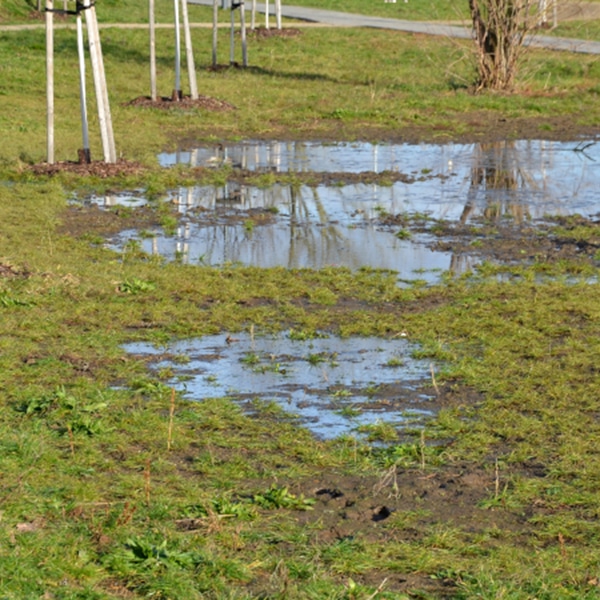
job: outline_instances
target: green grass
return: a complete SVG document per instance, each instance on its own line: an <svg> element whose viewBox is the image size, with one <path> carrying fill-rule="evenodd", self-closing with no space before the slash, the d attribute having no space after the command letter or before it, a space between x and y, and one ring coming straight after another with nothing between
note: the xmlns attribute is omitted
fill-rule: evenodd
<svg viewBox="0 0 600 600"><path fill-rule="evenodd" d="M194 37L198 55L200 93L232 103L237 109L229 112L187 111L157 111L126 106L130 100L149 93L146 32L111 29L102 34L118 155L155 165L155 154L180 138L212 141L245 137L285 137L290 130L303 137L386 139L396 129L406 127L440 139L471 133L478 120L501 119L516 123L514 135L518 135L518 119L535 118L551 126L554 117L569 117L580 127L600 123L597 95L598 64L594 57L573 57L565 53L530 52L521 68L521 86L529 91L524 96L472 95L467 87L475 77L469 44L422 37L417 48L411 35L382 31L352 30L309 30L292 39L273 39L250 43L250 70L205 71L209 61L210 31L197 30ZM42 161L45 154L45 110L44 35L42 31L0 33L0 59L4 75L0 81L0 126L5 134L5 142L0 149L0 161L6 165ZM74 32L56 32L56 159L75 159L79 142L77 63ZM169 96L174 85L171 32L158 31L159 93ZM102 157L90 83L90 105L92 157ZM227 32L221 32L220 61L225 61ZM465 117L477 112L475 120Z"/></svg>
<svg viewBox="0 0 600 600"><path fill-rule="evenodd" d="M0 385L5 392L0 420L0 469L4 481L0 555L1 588L6 598L36 597L57 589L63 598L176 597L248 597L286 592L288 598L349 597L370 594L391 573L422 573L432 581L449 580L455 587L455 597L595 597L590 582L599 568L595 551L600 535L596 522L600 460L597 450L598 336L598 284L583 283L595 268L577 274L578 266L569 264L513 269L514 283L499 283L497 270L487 265L478 278L417 290L400 290L390 274L329 269L319 272L245 268L215 269L158 263L138 255L117 255L58 232L67 197L60 184L52 181L0 187L1 263L24 275L1 279ZM256 404L260 419L249 418L227 399L211 399L195 404L176 399L171 450L167 450L171 389L147 373L144 362L123 353L119 343L139 339L161 344L172 338L248 328L251 324L259 331L286 329L380 336L406 328L422 345L422 356L447 363L439 382L477 391L483 400L477 407L466 404L442 412L418 442L401 442L383 423L366 431L375 441L393 441L387 452L349 445L319 443L266 405ZM312 507L312 499L296 488L307 477L340 471L359 477L393 468L436 471L467 465L492 471L498 465L500 488L487 490L476 510L489 513L492 522L511 514L521 525L478 532L426 517L418 536L404 541L404 531L414 531L414 516L399 514L386 525L393 539L384 544L362 536L321 541L318 525L306 525L294 515ZM333 302L299 302L326 286ZM179 528L189 518L200 519L193 534ZM526 465L536 465L542 474L530 476ZM363 309L346 308L363 301Z"/></svg>
<svg viewBox="0 0 600 600"><path fill-rule="evenodd" d="M0 33L0 157L5 177L0 185L0 482L0 597L10 599L223 598L379 598L440 597L444 590L456 598L598 598L598 518L600 465L598 407L600 346L597 262L500 267L484 263L477 273L429 287L399 288L392 273L328 268L320 271L229 267L221 269L165 263L130 247L119 254L105 249L93 234L72 235L63 229L70 195L97 189L146 187L152 195L199 178L187 169L149 170L141 175L107 181L69 176L33 177L24 167L45 158L43 32ZM230 101L239 108L233 113L141 111L124 103L146 92L146 33L108 29L103 37L119 152L153 166L157 152L179 141L289 136L387 139L403 125L421 124L423 135L452 138L481 115L510 119L562 116L577 124L598 124L596 59L535 51L526 58L520 82L527 94L472 96L463 85L473 74L467 45L376 31L311 30L294 39L269 39L251 45L252 70L201 71L201 93ZM381 422L365 430L375 445L351 439L320 443L264 398L252 403L253 418L226 397L191 403L176 395L172 420L168 371L150 374L145 361L122 351L123 342L142 341L162 346L174 339L241 330L257 332L289 331L291 339L310 339L328 334L394 336L408 330L417 356L445 364L435 377L454 399L420 435L401 435ZM57 32L57 147L59 158L73 158L79 139L73 33ZM391 475L410 477L413 485L395 489L393 478L385 502L400 508L378 523L370 515L386 507L368 505L362 525L353 530L353 500L348 496L318 512L315 487L347 478L367 496ZM415 496L416 485L466 473L483 477L477 499L448 495L443 507L468 503L475 519L453 520L451 511L432 512L427 495ZM595 224L574 219L552 229L552 235L594 245L598 237ZM160 87L164 94L172 88L171 33L159 32ZM195 41L209 63L210 32L196 31ZM156 208L156 219L173 226L172 213ZM310 353L305 359L314 364L340 358ZM409 10L413 4L381 5L381 10ZM225 169L204 177L220 182L230 174ZM262 358L249 353L245 359L251 371ZM351 395L332 386L331 401ZM143 14L128 3L122 18ZM23 5L3 3L2 8L23 12ZM121 211L125 228L133 211Z"/></svg>

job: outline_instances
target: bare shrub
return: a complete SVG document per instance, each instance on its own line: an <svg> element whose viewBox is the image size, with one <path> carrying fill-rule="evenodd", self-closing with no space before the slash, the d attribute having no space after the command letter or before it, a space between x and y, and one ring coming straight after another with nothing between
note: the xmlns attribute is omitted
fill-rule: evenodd
<svg viewBox="0 0 600 600"><path fill-rule="evenodd" d="M525 36L538 26L534 13L539 0L469 0L470 9L477 52L478 70L477 91L484 89L502 91L511 91L514 87L518 63L524 48Z"/></svg>

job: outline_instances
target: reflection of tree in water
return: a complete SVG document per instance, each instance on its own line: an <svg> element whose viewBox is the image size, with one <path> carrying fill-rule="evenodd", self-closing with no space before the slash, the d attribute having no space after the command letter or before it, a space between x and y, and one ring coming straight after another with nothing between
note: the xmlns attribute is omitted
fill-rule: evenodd
<svg viewBox="0 0 600 600"><path fill-rule="evenodd" d="M344 237L339 227L330 223L326 208L320 198L317 189L313 188L313 199L318 221L318 227L311 223L310 212L307 202L307 198L294 186L290 186L290 238L288 262L288 268L299 268L317 264L324 264L328 262L332 262L330 257L336 257L344 241ZM306 259L302 259L301 253L303 249L307 253ZM297 244L300 239L302 244ZM361 252L357 247L356 251Z"/></svg>
<svg viewBox="0 0 600 600"><path fill-rule="evenodd" d="M517 223L521 223L530 217L529 211L519 199L519 192L531 184L531 180L520 164L517 146L515 141L499 141L479 144L475 146L471 170L469 190L467 194L467 200L459 223L464 224L481 203L482 196L484 198L482 216L491 221L496 221L503 217L508 216L512 217Z"/></svg>
<svg viewBox="0 0 600 600"><path fill-rule="evenodd" d="M389 242L372 228L346 227L333 218L327 205L316 188L288 186L274 186L249 193L241 186L232 185L228 189L206 188L181 189L171 199L177 206L179 213L183 215L194 209L212 212L213 224L183 222L178 229L175 244L175 256L184 263L198 259L201 263L215 265L234 262L264 266L282 265L291 268L320 267L328 265L344 265L356 268L370 263L374 255L383 260L389 251ZM276 223L253 221L252 210L271 210L289 218L277 218Z"/></svg>

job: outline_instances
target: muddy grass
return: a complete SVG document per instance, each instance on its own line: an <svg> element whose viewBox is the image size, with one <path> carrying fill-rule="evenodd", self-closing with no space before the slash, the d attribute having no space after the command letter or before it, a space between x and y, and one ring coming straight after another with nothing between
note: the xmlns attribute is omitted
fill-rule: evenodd
<svg viewBox="0 0 600 600"><path fill-rule="evenodd" d="M400 442L417 450L408 466L392 466L384 470L385 455L382 450L382 475L342 473L342 469L324 468L312 475L278 480L298 496L314 500L311 511L284 510L269 516L259 527L273 533L272 549L282 560L295 554L293 545L276 537L278 526L289 521L304 528L308 546L363 545L384 549L391 546L413 549L444 543L431 540L432 530L453 531L472 552L491 553L498 546L513 544L537 552L534 519L552 512L541 500L520 508L504 503L503 491L509 489L514 478L536 481L547 477L546 466L528 458L497 470L496 455L503 455L502 440L497 442L497 452L477 461L440 465L435 462L435 447L451 450L454 440L422 440L417 432L406 432ZM597 219L559 218L534 223L492 218L470 223L410 221L403 216L391 215L381 217L380 226L435 235L429 245L436 249L476 255L499 264L524 264L575 261L597 265L600 246L600 223ZM461 124L463 133L451 136L453 141L474 142L513 139L571 140L600 134L600 129L579 126L567 118L498 120L483 113L452 117ZM60 232L77 238L100 239L127 229L147 229L160 225L161 216L151 206L132 210L117 206L108 211L95 207L70 207L63 213ZM448 571L432 576L428 569L368 568L352 574L353 581L389 593L419 597L454 598L460 594L460 577ZM425 391L435 396L435 409L447 408L469 415L483 403L486 394L455 382L447 382L435 389L429 384ZM99 161L89 164L67 163L33 166L35 174L53 175L62 171L104 177L142 174L144 166L124 161L111 166ZM406 174L310 173L302 177L324 184L413 180ZM381 304L379 311L398 315L398 320L410 313L432 313L446 301L442 293L409 302ZM286 587L286 574L258 570L245 588L256 597L270 597ZM447 133L408 124L386 134L389 141L448 141ZM100 366L92 356L65 354L60 359L78 375L90 378ZM209 101L204 105L166 99L156 106L142 98L135 101L139 107L232 110ZM171 454L182 478L197 478L199 473L192 467L195 450L189 447ZM215 523L209 519L180 519L172 525L182 531L210 534ZM367 302L341 296L328 311L349 314L368 307ZM217 462L234 461L243 451L213 446L210 457ZM0 278L26 276L25 270L0 261ZM242 496L264 486L264 480L247 479L239 488ZM126 586L108 579L103 582L119 597L128 597ZM391 404L396 400L394 390L382 389L378 402ZM381 134L366 126L360 138L381 141ZM230 178L245 182L257 174L235 170ZM29 366L48 360L46 356L30 355L25 358ZM589 230L586 238L576 235L577 227ZM295 301L310 311L310 302L299 298ZM261 298L248 300L250 305L271 302ZM209 298L196 308L210 310ZM197 219L210 222L210 215L197 215ZM99 552L109 543L99 538ZM339 577L339 585L345 585L348 577ZM497 532L481 541L482 533ZM154 327L151 320L139 326ZM330 133L333 140L338 134L333 128ZM343 123L338 124L339 133L343 133Z"/></svg>

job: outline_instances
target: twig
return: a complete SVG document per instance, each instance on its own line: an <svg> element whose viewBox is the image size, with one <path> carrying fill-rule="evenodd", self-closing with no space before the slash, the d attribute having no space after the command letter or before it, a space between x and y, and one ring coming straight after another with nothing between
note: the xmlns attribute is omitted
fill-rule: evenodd
<svg viewBox="0 0 600 600"><path fill-rule="evenodd" d="M172 439L173 424L175 405L175 389L172 390L169 415L168 438L168 451L172 450L171 449Z"/></svg>
<svg viewBox="0 0 600 600"><path fill-rule="evenodd" d="M436 392L436 394L439 398L440 392L435 377L434 366L432 362L430 365L430 369L432 381L433 386Z"/></svg>
<svg viewBox="0 0 600 600"><path fill-rule="evenodd" d="M562 558L565 559L567 558L566 553L565 542L563 534L560 531L558 534L558 539L560 546L560 550Z"/></svg>
<svg viewBox="0 0 600 600"><path fill-rule="evenodd" d="M146 461L146 465L144 473L146 503L149 507L150 503L150 457Z"/></svg>
<svg viewBox="0 0 600 600"><path fill-rule="evenodd" d="M72 428L69 422L67 425L67 429L69 436L69 440L70 448L72 456L76 455L75 454L74 439Z"/></svg>
<svg viewBox="0 0 600 600"><path fill-rule="evenodd" d="M499 465L497 457L495 460L495 499L497 500L499 496L500 481L499 476Z"/></svg>
<svg viewBox="0 0 600 600"><path fill-rule="evenodd" d="M365 599L367 600L373 600L383 589L386 583L388 578L387 577L383 579L383 580L373 594L372 594Z"/></svg>

